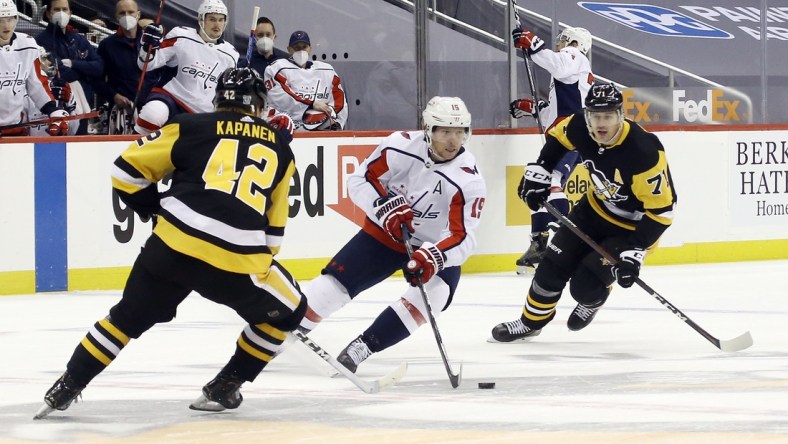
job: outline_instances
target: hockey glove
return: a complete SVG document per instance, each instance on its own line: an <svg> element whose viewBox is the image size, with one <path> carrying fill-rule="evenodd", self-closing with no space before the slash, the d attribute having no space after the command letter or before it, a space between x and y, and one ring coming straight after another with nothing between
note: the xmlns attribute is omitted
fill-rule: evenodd
<svg viewBox="0 0 788 444"><path fill-rule="evenodd" d="M526 51L530 54L534 54L544 48L544 41L530 31L517 27L512 32L513 42L513 46L518 49L522 49Z"/></svg>
<svg viewBox="0 0 788 444"><path fill-rule="evenodd" d="M628 288L632 286L638 278L640 268L644 259L645 254L644 250L635 247L634 249L622 251L619 256L619 262L612 267L612 271L619 285L624 288Z"/></svg>
<svg viewBox="0 0 788 444"><path fill-rule="evenodd" d="M536 101L538 106L534 107L534 100L526 98L524 99L519 99L511 102L509 110L511 116L518 119L529 115L536 118L539 112L548 105L546 101L540 100Z"/></svg>
<svg viewBox="0 0 788 444"><path fill-rule="evenodd" d="M526 167L525 172L518 187L518 195L528 206L532 211L538 211L545 203L550 193L551 177L551 173L540 165L535 163L529 163Z"/></svg>
<svg viewBox="0 0 788 444"><path fill-rule="evenodd" d="M294 125L292 119L288 115L284 114L276 114L267 121L277 131L280 136L285 142L289 144L293 140Z"/></svg>
<svg viewBox="0 0 788 444"><path fill-rule="evenodd" d="M150 24L143 29L142 35L140 39L140 43L143 51L147 53L150 49L151 53L152 53L160 47L163 35L163 27L159 25Z"/></svg>
<svg viewBox="0 0 788 444"><path fill-rule="evenodd" d="M403 242L402 228L402 224L406 224L407 228L410 233L414 233L413 220L414 215L404 196L397 195L378 198L375 203L374 208L374 213L379 222L380 226L397 242Z"/></svg>
<svg viewBox="0 0 788 444"><path fill-rule="evenodd" d="M55 120L50 123L48 128L48 132L50 136L62 136L68 134L69 125L67 121ZM65 117L69 116L67 112L63 110L55 110L48 115L52 119L56 119Z"/></svg>
<svg viewBox="0 0 788 444"><path fill-rule="evenodd" d="M433 277L435 273L440 271L444 268L445 256L434 244L425 241L420 248L415 251L403 270L404 277L409 282L411 286L418 286L420 277L422 285L426 283Z"/></svg>

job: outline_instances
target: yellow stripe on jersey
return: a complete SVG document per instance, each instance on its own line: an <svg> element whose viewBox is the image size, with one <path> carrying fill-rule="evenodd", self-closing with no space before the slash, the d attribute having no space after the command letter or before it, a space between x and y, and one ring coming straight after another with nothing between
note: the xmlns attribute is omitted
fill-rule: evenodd
<svg viewBox="0 0 788 444"><path fill-rule="evenodd" d="M180 124L170 124L162 128L157 132L133 142L120 156L125 161L134 168L150 182L157 182L163 178L166 174L174 170L171 157L171 152L174 145L180 136Z"/></svg>
<svg viewBox="0 0 788 444"><path fill-rule="evenodd" d="M643 204L645 210L664 208L670 207L673 203L674 197L670 182L668 177L668 167L665 152L660 150L657 163L652 167L644 172L633 176L631 188L633 193Z"/></svg>
<svg viewBox="0 0 788 444"><path fill-rule="evenodd" d="M266 213L269 222L269 226L274 227L284 227L288 221L289 211L289 197L291 177L294 175L296 168L293 160L288 166L281 180L272 191L270 199L273 203ZM281 246L281 242L269 246L273 254L277 254Z"/></svg>
<svg viewBox="0 0 788 444"><path fill-rule="evenodd" d="M605 220L614 225L628 230L634 231L636 227L632 224L627 224L620 221L608 215L606 211L602 207L597 199L593 193L593 187L589 187L589 190L587 194L587 199L589 203L595 212L601 217Z"/></svg>
<svg viewBox="0 0 788 444"><path fill-rule="evenodd" d="M286 306L293 310L297 308L301 300L301 294L297 288L290 281L276 266L269 268L267 273L256 274L253 278L256 279L255 284L269 293Z"/></svg>
<svg viewBox="0 0 788 444"><path fill-rule="evenodd" d="M569 123L575 116L573 115L562 120L548 131L548 134L554 137L566 148L570 150L575 150L575 147L572 143L568 138L566 129Z"/></svg>
<svg viewBox="0 0 788 444"><path fill-rule="evenodd" d="M215 267L223 270L237 273L248 274L267 273L272 262L272 256L268 253L242 254L231 252L209 242L187 234L178 229L164 218L160 216L154 231L168 246L179 252L203 261Z"/></svg>
<svg viewBox="0 0 788 444"><path fill-rule="evenodd" d="M106 366L108 366L113 360L107 356L90 342L88 338L84 337L80 343L89 353Z"/></svg>
<svg viewBox="0 0 788 444"><path fill-rule="evenodd" d="M126 334L121 331L109 321L107 319L103 319L99 321L99 325L100 325L114 337L123 344L123 346L127 345L130 339Z"/></svg>

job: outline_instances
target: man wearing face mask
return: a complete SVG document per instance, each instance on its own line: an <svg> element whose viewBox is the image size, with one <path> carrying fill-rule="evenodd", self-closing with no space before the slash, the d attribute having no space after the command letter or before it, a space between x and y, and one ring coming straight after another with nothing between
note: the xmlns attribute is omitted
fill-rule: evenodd
<svg viewBox="0 0 788 444"><path fill-rule="evenodd" d="M239 63L240 67L248 66L252 67L260 74L264 73L266 68L276 60L289 58L289 53L274 47L274 43L276 38L276 31L273 22L267 17L260 17L257 21L255 32L256 40L255 48L252 51L250 60L242 59Z"/></svg>
<svg viewBox="0 0 788 444"><path fill-rule="evenodd" d="M135 131L141 134L149 134L164 126L173 116L184 113L202 113L212 111L214 92L219 75L227 69L238 65L239 54L233 46L222 38L225 29L228 10L222 0L203 0L198 9L198 28L175 27L162 38L162 28L155 25L149 25L143 29L137 63L139 68L149 72L163 67L176 68L177 72L174 77L161 87L153 87L135 122Z"/></svg>
<svg viewBox="0 0 788 444"><path fill-rule="evenodd" d="M96 86L96 91L104 100L109 102L113 113L128 113L132 116L135 106L134 101L139 83L141 70L137 65L137 58L140 46L140 40L142 33L138 26L140 15L139 7L135 0L119 0L116 4L114 17L119 25L116 33L102 40L98 47L98 53L104 63L104 74ZM142 90L139 94L138 100L143 103L150 89L159 78L159 71L146 74Z"/></svg>
<svg viewBox="0 0 788 444"><path fill-rule="evenodd" d="M35 37L38 44L54 55L57 61L59 78L71 84L71 88L77 99L77 114L89 112L92 107L94 85L103 73L103 63L96 50L83 35L69 25L71 14L69 0L51 0L46 6L45 17L49 24L46 29ZM82 119L79 124L77 135L87 134L87 119Z"/></svg>
<svg viewBox="0 0 788 444"><path fill-rule="evenodd" d="M304 31L296 31L291 35L288 48L290 58L277 60L266 68L264 77L270 105L278 110L292 117L297 131L312 130L340 130L344 128L348 117L348 111L345 93L340 79L331 65L321 61L309 61L312 49L308 34Z"/></svg>

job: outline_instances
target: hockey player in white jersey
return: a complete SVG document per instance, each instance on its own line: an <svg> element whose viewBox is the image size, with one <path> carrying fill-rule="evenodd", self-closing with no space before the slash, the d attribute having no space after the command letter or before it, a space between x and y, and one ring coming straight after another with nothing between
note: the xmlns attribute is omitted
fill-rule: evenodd
<svg viewBox="0 0 788 444"><path fill-rule="evenodd" d="M182 113L200 113L212 111L215 86L218 78L226 69L237 65L239 54L233 46L221 38L225 29L228 10L222 0L203 0L198 9L198 29L186 27L175 27L162 39L162 28L155 25L148 25L143 31L138 62L140 69L151 71L164 66L177 68L177 74L161 88L153 88L146 103L140 111L135 126L135 131L141 134L148 134L159 129L173 116ZM150 47L150 59L144 64Z"/></svg>
<svg viewBox="0 0 788 444"><path fill-rule="evenodd" d="M594 80L587 54L592 45L592 36L586 29L577 27L566 27L556 39L555 51L547 50L545 42L530 31L518 27L512 31L514 47L527 52L535 63L549 72L551 77L548 103L540 100L536 104L532 98L518 99L510 103L510 114L515 118L540 115L542 122L549 126L542 130L548 130L568 116L583 109L583 103ZM549 236L548 226L557 224L554 218L543 207L537 211L531 211L531 243L528 249L516 262L518 274L525 274L537 266L545 252ZM564 214L569 212L569 202L563 188L573 169L580 161L577 152L569 152L558 164L552 175L551 195L548 201ZM518 188L518 194L522 188L522 184Z"/></svg>
<svg viewBox="0 0 788 444"><path fill-rule="evenodd" d="M293 119L297 131L314 130L340 130L344 128L348 117L348 111L345 93L341 80L331 65L326 62L309 60L312 48L308 34L303 31L296 31L291 35L288 47L289 58L279 59L269 65L265 70L264 77L270 104L279 111L290 115Z"/></svg>
<svg viewBox="0 0 788 444"><path fill-rule="evenodd" d="M56 118L65 117L69 114L57 105L49 87L46 74L42 70L40 58L41 49L34 39L26 34L15 31L18 20L18 12L14 0L0 0L0 104L0 127L19 123L25 118L28 99L45 116ZM64 121L56 121L48 125L47 131L52 135L65 135L68 130L68 123ZM27 135L28 128L23 127L0 132L0 136L17 135Z"/></svg>
<svg viewBox="0 0 788 444"><path fill-rule="evenodd" d="M403 269L405 278L410 284L399 298L383 311L362 334L352 340L336 359L354 373L359 364L372 354L384 350L409 336L429 318L416 281L421 278L436 316L449 307L460 279L461 266L476 248L475 231L479 223L486 196L485 182L477 168L475 158L464 146L471 134L471 116L462 100L456 97L433 97L423 111L424 131L396 132L385 138L371 154L348 179L347 186L351 199L367 216L362 228L330 261L318 277L305 285L304 291L309 303L306 316L301 324L302 329L311 330L362 292L387 278L398 269ZM414 249L413 260L409 261L404 246L401 228L404 223L410 232Z"/></svg>

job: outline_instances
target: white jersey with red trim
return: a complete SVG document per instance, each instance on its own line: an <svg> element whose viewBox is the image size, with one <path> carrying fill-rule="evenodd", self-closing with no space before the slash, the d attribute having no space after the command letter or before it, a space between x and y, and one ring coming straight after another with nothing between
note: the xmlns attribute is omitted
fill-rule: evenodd
<svg viewBox="0 0 788 444"><path fill-rule="evenodd" d="M206 43L194 28L182 27L176 27L167 33L159 48L147 65L147 72L164 66L177 67L177 74L162 88L171 95L183 106L192 112L210 112L214 110L213 101L216 86L219 76L228 68L235 67L239 58L239 54L231 44L221 39L216 43ZM141 70L144 64L145 52L141 50L138 65Z"/></svg>
<svg viewBox="0 0 788 444"><path fill-rule="evenodd" d="M449 161L437 162L430 159L423 131L395 132L383 140L372 153L348 179L347 186L351 200L367 214L364 230L383 243L397 248L390 237L384 232L374 214L374 202L383 195L401 195L406 198L415 215L413 222L415 232L412 236L415 246L425 242L434 243L446 256L445 267L458 266L465 262L476 247L475 230L479 223L486 195L486 184L476 165L475 157L463 147L455 158Z"/></svg>
<svg viewBox="0 0 788 444"><path fill-rule="evenodd" d="M559 51L543 50L534 53L531 57L535 63L549 72L551 76L548 107L541 111L542 123L546 128L553 125L557 118L571 115L583 109L585 98L594 80L589 60L580 50L572 46L567 46Z"/></svg>
<svg viewBox="0 0 788 444"><path fill-rule="evenodd" d="M27 107L27 96L39 110L49 102L53 102L54 98L49 90L47 77L41 68L40 61L41 52L40 47L34 39L28 35L20 32L14 32L10 44L0 47L0 104L0 125L7 125L19 123Z"/></svg>
<svg viewBox="0 0 788 444"><path fill-rule="evenodd" d="M309 61L303 69L297 65L290 59L280 59L275 61L266 68L264 75L265 84L268 91L268 100L270 105L292 117L297 131L302 130L302 119L305 112L311 106L314 101L324 102L333 107L337 115L335 120L344 129L348 114L348 110L345 93L340 79L331 65L320 61Z"/></svg>

